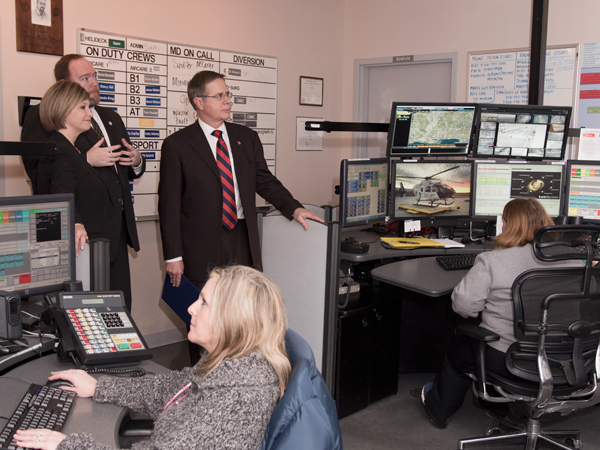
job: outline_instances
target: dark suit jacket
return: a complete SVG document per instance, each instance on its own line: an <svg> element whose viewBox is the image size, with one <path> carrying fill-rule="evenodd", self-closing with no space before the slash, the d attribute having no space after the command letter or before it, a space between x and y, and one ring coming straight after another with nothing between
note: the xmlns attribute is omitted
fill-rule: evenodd
<svg viewBox="0 0 600 450"><path fill-rule="evenodd" d="M215 159L198 121L166 138L163 142L160 167L159 204L160 227L165 261L182 255L184 263L184 271L187 278L196 282L203 282L210 266L224 264L221 260L220 237L222 230L222 191L219 171ZM291 220L295 209L302 206L270 171L264 158L263 149L257 133L247 127L226 123L237 180L248 231L248 238L253 263L256 268L261 269L262 263L256 212L256 193L272 204Z"/></svg>
<svg viewBox="0 0 600 450"><path fill-rule="evenodd" d="M39 104L29 108L25 117L21 133L21 141L26 142L46 142L50 140L51 133L46 132L41 123L39 112ZM121 138L125 138L128 143L131 143L125 126L121 117L111 109L106 107L96 106L95 108L99 115L105 127L112 145L121 144ZM32 194L36 194L35 185L37 181L37 169L40 157L32 156L22 156L23 163L27 174L32 182L34 189ZM97 143L98 138L94 130L90 130L80 135L76 142L76 147L83 153L87 152L91 147ZM140 175L136 175L134 169L122 167L122 169L127 171L127 176L130 181L142 175L145 169L145 159L142 155L143 162L142 171Z"/></svg>
<svg viewBox="0 0 600 450"><path fill-rule="evenodd" d="M142 173L138 176L131 167L118 166L118 175L112 167L94 168L87 163L86 152L99 141L93 129L79 135L75 145L81 154L77 152L66 138L56 131L48 139L59 143L56 157L42 157L36 170L37 194L51 193L74 192L76 202L76 212L84 225L90 239L101 237L109 239L111 244L111 261L117 257L119 250L118 245L124 209L126 222L128 245L139 252L139 245L132 199L129 184L130 179L138 178L145 171L145 160L142 155ZM112 144L121 143L122 136L129 141L125 126L119 115L110 109L96 106ZM36 110L38 123L40 112ZM66 174L71 172L72 180ZM31 108L26 117L30 116ZM34 122L36 117L31 118Z"/></svg>

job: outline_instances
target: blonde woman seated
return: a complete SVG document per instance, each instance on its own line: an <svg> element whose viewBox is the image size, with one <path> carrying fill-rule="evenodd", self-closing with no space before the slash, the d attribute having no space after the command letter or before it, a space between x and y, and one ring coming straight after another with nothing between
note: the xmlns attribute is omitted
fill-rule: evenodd
<svg viewBox="0 0 600 450"><path fill-rule="evenodd" d="M287 384L291 368L286 352L284 338L287 327L287 318L282 297L278 289L269 278L257 270L243 266L231 266L212 271L197 301L190 306L191 324L188 339L202 346L206 351L196 366L162 375L149 375L139 378L124 378L102 377L97 380L79 369L53 373L49 380L62 379L70 381L74 387L65 389L76 392L79 397L93 397L95 402L117 404L148 415L156 421L150 440L139 443L133 448L164 449L196 449L213 448L256 449L260 446L273 411ZM49 430L21 430L14 434L19 446L42 449L107 449L85 434L73 434L69 436Z"/></svg>

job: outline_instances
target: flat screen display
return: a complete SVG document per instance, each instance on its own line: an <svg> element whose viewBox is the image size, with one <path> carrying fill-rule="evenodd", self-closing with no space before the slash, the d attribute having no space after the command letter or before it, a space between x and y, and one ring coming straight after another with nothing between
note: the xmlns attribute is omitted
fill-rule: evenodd
<svg viewBox="0 0 600 450"><path fill-rule="evenodd" d="M72 194L52 194L21 197L8 197L0 198L0 289L17 293L23 297L60 291L63 287L63 282L75 279L74 210L74 198Z"/></svg>
<svg viewBox="0 0 600 450"><path fill-rule="evenodd" d="M531 160L562 160L565 154L572 107L561 107L526 105L511 105L479 104L477 114L477 122L474 142L470 156L481 157L506 158L521 158Z"/></svg>
<svg viewBox="0 0 600 450"><path fill-rule="evenodd" d="M566 215L570 217L582 217L584 222L600 224L600 161L569 160L566 169L567 187L565 203L565 207Z"/></svg>
<svg viewBox="0 0 600 450"><path fill-rule="evenodd" d="M414 103L394 102L392 106L386 154L389 157L435 156L454 156L467 155L474 130L476 105L472 104L442 103Z"/></svg>
<svg viewBox="0 0 600 450"><path fill-rule="evenodd" d="M429 161L395 161L392 166L392 196L390 212L393 219L407 220L428 218L432 219L463 218L470 216L472 170L473 166L472 161L447 161L431 160Z"/></svg>
<svg viewBox="0 0 600 450"><path fill-rule="evenodd" d="M506 203L515 198L537 198L551 217L561 216L564 178L564 164L560 162L485 162L477 161L475 164L473 206L473 217L489 219L501 216Z"/></svg>
<svg viewBox="0 0 600 450"><path fill-rule="evenodd" d="M389 160L385 158L377 158L373 159L365 159L343 160L341 164L340 179L340 220L343 227L365 225L385 220L387 215L388 195L388 186Z"/></svg>

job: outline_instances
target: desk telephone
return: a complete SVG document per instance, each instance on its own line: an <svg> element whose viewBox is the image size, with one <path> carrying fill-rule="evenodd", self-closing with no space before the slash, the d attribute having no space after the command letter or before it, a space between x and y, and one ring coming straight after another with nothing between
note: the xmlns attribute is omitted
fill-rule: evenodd
<svg viewBox="0 0 600 450"><path fill-rule="evenodd" d="M91 366L103 365L108 366L130 365L152 357L151 353L141 334L124 306L123 293L115 290L105 292L60 292L59 297L59 308L54 307L49 309L42 317L43 321L56 327L56 331L61 338L57 351L60 360L70 360L72 353L82 365Z"/></svg>

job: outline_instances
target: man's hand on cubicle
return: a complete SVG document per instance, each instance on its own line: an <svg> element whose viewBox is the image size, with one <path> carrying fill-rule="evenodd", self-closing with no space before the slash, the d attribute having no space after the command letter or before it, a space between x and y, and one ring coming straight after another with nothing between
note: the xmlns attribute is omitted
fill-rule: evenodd
<svg viewBox="0 0 600 450"><path fill-rule="evenodd" d="M304 208L297 208L293 214L294 219L300 223L304 228L306 230L308 230L308 225L306 219L313 220L324 224L324 221L312 212Z"/></svg>
<svg viewBox="0 0 600 450"><path fill-rule="evenodd" d="M174 287L179 287L184 270L184 265L183 260L176 260L178 261L166 262L166 271L170 278L171 282Z"/></svg>

